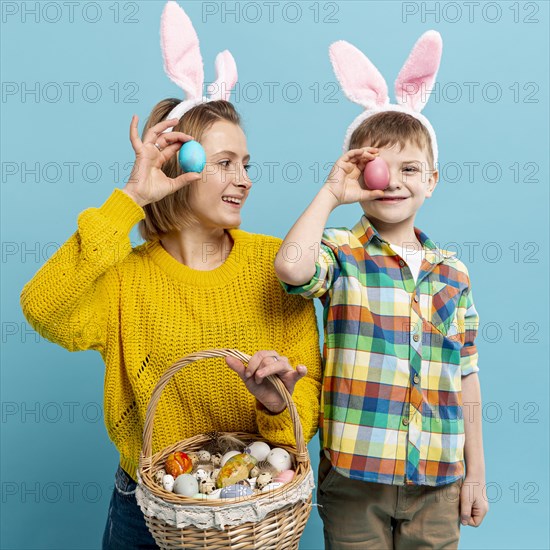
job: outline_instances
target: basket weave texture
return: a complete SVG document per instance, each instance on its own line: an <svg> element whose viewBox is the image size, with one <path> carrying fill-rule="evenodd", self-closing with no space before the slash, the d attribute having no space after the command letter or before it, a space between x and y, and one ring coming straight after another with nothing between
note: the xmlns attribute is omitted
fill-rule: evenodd
<svg viewBox="0 0 550 550"><path fill-rule="evenodd" d="M204 359L231 356L247 363L252 356L230 349L211 349L188 355L180 359L165 371L154 389L147 409L144 427L142 452L139 461L136 497L145 517L145 521L159 547L167 549L243 549L282 550L296 549L311 511L311 497L314 486L313 475L300 421L294 402L280 379L276 375L268 377L286 403L293 424L296 446L276 445L287 450L293 458L296 473L294 479L275 490L237 499L204 500L185 497L165 490L155 482L155 473L162 469L169 454L176 451L198 451L211 440L209 434L202 434L178 442L152 455L152 436L155 411L164 387L178 371L196 361ZM228 432L234 436L246 442L263 440L260 435L240 432Z"/></svg>

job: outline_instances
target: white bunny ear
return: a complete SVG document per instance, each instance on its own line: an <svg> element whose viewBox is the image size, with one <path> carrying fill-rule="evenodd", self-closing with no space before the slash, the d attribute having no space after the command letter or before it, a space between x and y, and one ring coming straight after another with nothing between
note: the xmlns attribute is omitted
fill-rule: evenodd
<svg viewBox="0 0 550 550"><path fill-rule="evenodd" d="M170 79L183 89L187 95L187 99L193 99L202 97L202 91L204 80L204 69L197 35L191 21L183 9L174 1L169 1L165 6L161 18L161 48L164 60L164 68Z"/></svg>
<svg viewBox="0 0 550 550"><path fill-rule="evenodd" d="M387 85L383 77L371 61L358 49L346 41L337 41L330 46L329 55L335 73L346 96L352 101L368 109L383 106L389 102Z"/></svg>
<svg viewBox="0 0 550 550"><path fill-rule="evenodd" d="M228 50L225 50L218 54L215 61L216 77L215 82L211 84L212 91L209 96L211 100L229 100L230 94L236 83L238 78L236 63L232 55Z"/></svg>
<svg viewBox="0 0 550 550"><path fill-rule="evenodd" d="M440 63L442 51L442 36L436 31L432 30L426 32L419 38L402 68L395 82L396 103L405 105L414 111L419 112L424 108L429 98L429 94L436 77Z"/></svg>

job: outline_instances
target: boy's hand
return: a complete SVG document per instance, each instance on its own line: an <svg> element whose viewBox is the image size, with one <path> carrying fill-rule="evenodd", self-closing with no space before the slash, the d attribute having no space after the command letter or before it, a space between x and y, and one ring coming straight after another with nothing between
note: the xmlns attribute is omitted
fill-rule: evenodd
<svg viewBox="0 0 550 550"><path fill-rule="evenodd" d="M369 190L364 187L362 173L368 161L374 160L378 154L378 148L366 147L364 148L351 150L346 153L336 161L324 185L324 189L332 194L337 204L335 205L349 204L368 200L372 200L384 196L384 192L380 190Z"/></svg>
<svg viewBox="0 0 550 550"><path fill-rule="evenodd" d="M462 525L467 526L478 527L482 522L489 509L487 500L484 496L485 480L482 478L475 478L466 476L460 494L460 518Z"/></svg>

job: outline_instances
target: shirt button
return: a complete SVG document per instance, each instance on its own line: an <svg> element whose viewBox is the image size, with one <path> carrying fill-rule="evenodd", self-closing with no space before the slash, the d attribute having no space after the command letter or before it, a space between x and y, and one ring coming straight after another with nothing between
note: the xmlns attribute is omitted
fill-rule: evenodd
<svg viewBox="0 0 550 550"><path fill-rule="evenodd" d="M416 334L413 336L413 340L416 342L420 341L419 340L419 336L420 335Z"/></svg>
<svg viewBox="0 0 550 550"><path fill-rule="evenodd" d="M405 263L401 258L399 261L399 264L402 268L405 264Z"/></svg>
<svg viewBox="0 0 550 550"><path fill-rule="evenodd" d="M402 421L402 424L406 426L409 424L409 420L406 418L405 417Z"/></svg>
<svg viewBox="0 0 550 550"><path fill-rule="evenodd" d="M415 384L418 384L420 380L418 376L419 375L414 375L413 380Z"/></svg>

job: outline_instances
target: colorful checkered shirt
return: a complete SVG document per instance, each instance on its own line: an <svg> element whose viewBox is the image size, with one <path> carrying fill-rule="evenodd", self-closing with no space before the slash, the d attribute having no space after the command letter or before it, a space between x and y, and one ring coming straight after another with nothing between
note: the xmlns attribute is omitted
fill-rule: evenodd
<svg viewBox="0 0 550 550"><path fill-rule="evenodd" d="M467 268L452 252L440 249L418 228L413 229L426 254L416 284L407 264L380 235L366 217L362 217L353 229L333 228L324 231L314 277L303 286L282 285L288 292L310 298L320 298L324 308L324 343L323 350L325 365L320 425L322 444L336 470L349 478L388 484L444 485L463 477L464 426L461 390L461 377L478 371L475 339L479 322L473 300Z"/></svg>

